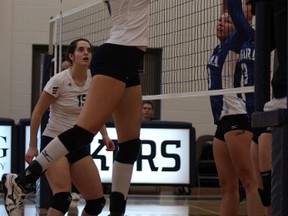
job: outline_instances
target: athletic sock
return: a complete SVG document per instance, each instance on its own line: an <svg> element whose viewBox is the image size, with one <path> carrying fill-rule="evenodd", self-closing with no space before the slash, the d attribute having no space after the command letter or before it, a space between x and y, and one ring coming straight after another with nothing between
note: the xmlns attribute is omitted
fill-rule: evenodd
<svg viewBox="0 0 288 216"><path fill-rule="evenodd" d="M47 169L50 165L62 157L69 153L69 152L64 145L59 139L58 137L55 137L41 152L36 158L35 160L40 164L42 168L42 172Z"/></svg>
<svg viewBox="0 0 288 216"><path fill-rule="evenodd" d="M114 161L113 167L112 182L112 192L114 192L114 191L122 193L124 195L125 201L127 198L130 186L133 169L133 164L127 164L121 163L117 161Z"/></svg>
<svg viewBox="0 0 288 216"><path fill-rule="evenodd" d="M31 193L34 189L35 191L35 182L49 166L54 162L67 154L68 152L67 150L57 137L56 137L46 146L36 158L16 179L17 184L20 186L25 193Z"/></svg>

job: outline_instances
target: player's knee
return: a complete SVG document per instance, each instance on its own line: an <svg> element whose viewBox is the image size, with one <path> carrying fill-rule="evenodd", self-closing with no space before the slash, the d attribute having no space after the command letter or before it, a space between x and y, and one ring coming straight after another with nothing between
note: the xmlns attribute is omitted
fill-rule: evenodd
<svg viewBox="0 0 288 216"><path fill-rule="evenodd" d="M58 136L59 139L67 149L70 152L78 149L79 147L87 145L91 143L94 137L94 134L76 125L74 125L74 127L66 131Z"/></svg>
<svg viewBox="0 0 288 216"><path fill-rule="evenodd" d="M61 193L57 193L53 196L52 203L51 207L65 214L68 212L69 206L72 200L71 193L69 192L59 192Z"/></svg>
<svg viewBox="0 0 288 216"><path fill-rule="evenodd" d="M86 204L84 208L84 210L87 214L94 215L99 215L102 211L105 205L106 201L104 197L102 197L97 199L91 200L86 200Z"/></svg>
<svg viewBox="0 0 288 216"><path fill-rule="evenodd" d="M140 150L141 146L141 142L139 138L138 139L130 140L123 143L119 143L119 149L115 160L121 163L130 164L135 164L133 163L137 160Z"/></svg>

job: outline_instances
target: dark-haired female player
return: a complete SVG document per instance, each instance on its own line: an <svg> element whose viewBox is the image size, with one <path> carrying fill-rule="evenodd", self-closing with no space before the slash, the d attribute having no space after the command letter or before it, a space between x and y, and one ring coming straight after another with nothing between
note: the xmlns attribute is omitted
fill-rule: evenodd
<svg viewBox="0 0 288 216"><path fill-rule="evenodd" d="M30 142L28 150L25 156L25 161L30 165L34 157L38 155L37 142L37 134L44 112L50 108L49 119L41 138L41 145L45 147L54 138L64 131L73 127L82 109L92 78L89 67L92 57L90 41L81 38L70 43L67 53L67 60L71 63L71 67L53 76L45 86L43 91L32 113L30 128ZM98 170L90 154L89 146L84 146L75 152L71 152L54 163L46 170L45 174L53 193L52 204L48 211L48 216L64 216L68 210L71 200L71 183L73 183L81 193L86 202L82 215L84 216L100 214L105 204L105 199L103 195L103 191L101 181ZM7 203L5 204L6 210L9 215L23 215L23 210L21 200L17 209ZM107 147L107 150L114 150L114 144L108 136L105 126L103 126L101 132L103 140ZM9 179L7 176L5 182L13 180L15 176L11 175ZM9 190L4 186L5 196L9 196ZM46 154L48 160L49 155ZM55 151L58 151L56 146Z"/></svg>
<svg viewBox="0 0 288 216"><path fill-rule="evenodd" d="M238 214L239 206L238 180L240 180L245 189L247 200L247 211L248 215L258 216L263 215L263 209L258 192L258 188L252 166L252 160L250 152L250 147L252 135L252 129L247 114L247 108L242 98L237 94L224 94L226 95L212 96L210 98L214 121L217 126L213 142L213 151L220 183L222 197L220 211L221 216L235 216ZM209 90L217 89L234 88L236 81L236 64L238 60L240 51L243 44L247 39L246 35L241 33L235 26L228 12L224 10L217 26L217 36L220 41L220 43L214 50L207 66L209 77ZM239 18L246 21L249 25L242 11L242 7L238 8L241 13ZM224 6L228 3L223 1Z"/></svg>
<svg viewBox="0 0 288 216"><path fill-rule="evenodd" d="M54 162L68 153L76 150L90 143L109 117L113 114L113 119L115 124L118 138L119 149L114 162L112 178L112 191L110 195L110 216L121 216L125 214L126 202L130 185L134 163L137 159L141 146L140 136L142 93L140 82L138 69L143 59L148 43L149 0L110 0L105 2L109 5L111 15L112 27L110 37L107 41L96 50L91 65L91 72L93 76L83 109L74 127L61 134L52 140L46 147L20 176L6 184L7 190L12 193L12 188L17 188L13 194L14 198L31 191L29 186L38 179L43 172ZM11 203L8 196L5 196L5 203ZM11 174L6 174L5 177L10 179ZM49 154L49 160L46 159Z"/></svg>

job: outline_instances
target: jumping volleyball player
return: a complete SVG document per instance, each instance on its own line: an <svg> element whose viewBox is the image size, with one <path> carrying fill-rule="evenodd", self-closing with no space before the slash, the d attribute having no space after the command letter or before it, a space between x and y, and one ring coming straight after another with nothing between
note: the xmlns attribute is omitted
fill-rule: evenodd
<svg viewBox="0 0 288 216"><path fill-rule="evenodd" d="M49 166L59 159L70 152L76 151L82 147L88 145L99 131L109 117L112 115L115 123L118 139L119 149L113 165L112 184L112 191L110 195L110 216L122 216L125 212L127 198L131 180L133 167L134 163L137 159L141 146L140 138L142 94L138 70L139 66L143 59L148 43L149 0L110 0L105 2L109 5L111 15L112 27L110 37L107 41L96 50L91 63L91 72L93 77L91 83L84 106L74 127L61 134L52 140L23 172L17 176L14 174L5 174L3 180L5 186L8 194L4 197L5 205L11 208L19 208L19 202L22 196L33 191L31 187Z"/></svg>

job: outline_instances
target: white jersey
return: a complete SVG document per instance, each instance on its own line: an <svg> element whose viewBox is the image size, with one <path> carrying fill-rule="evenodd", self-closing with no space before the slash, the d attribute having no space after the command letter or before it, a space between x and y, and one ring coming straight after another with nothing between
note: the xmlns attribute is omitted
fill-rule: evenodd
<svg viewBox="0 0 288 216"><path fill-rule="evenodd" d="M51 104L50 108L49 119L48 123L43 133L43 135L51 137L55 137L73 126L78 118L81 110L84 104L85 100L92 78L90 70L87 71L87 77L85 85L82 87L76 86L72 78L70 68L55 75L49 80L44 89L44 91L57 98L55 102Z"/></svg>
<svg viewBox="0 0 288 216"><path fill-rule="evenodd" d="M109 43L130 46L148 46L148 33L149 11L149 6L150 0L108 0L111 11L111 16L112 26L113 26L111 30L110 37L105 43Z"/></svg>

